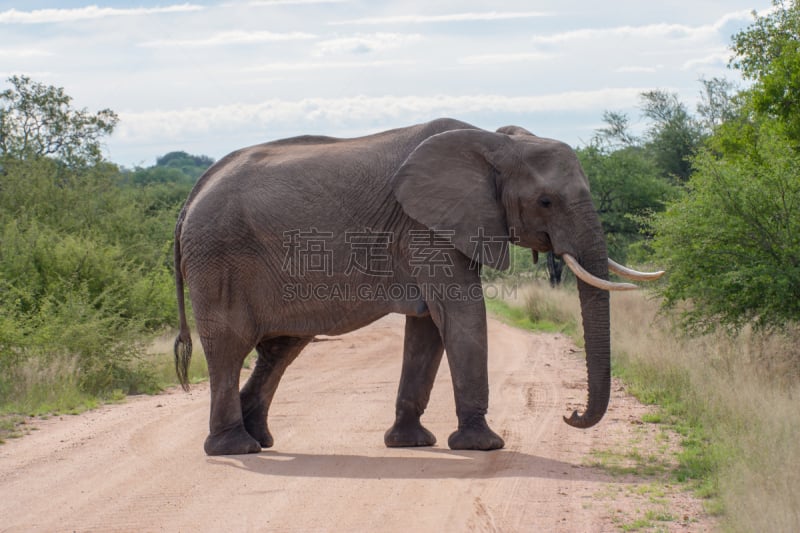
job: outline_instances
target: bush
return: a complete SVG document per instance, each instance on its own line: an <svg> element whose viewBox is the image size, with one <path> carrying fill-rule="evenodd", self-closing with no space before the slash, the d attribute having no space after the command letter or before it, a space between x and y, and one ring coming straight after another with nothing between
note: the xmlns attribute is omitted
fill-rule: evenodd
<svg viewBox="0 0 800 533"><path fill-rule="evenodd" d="M117 116L107 109L94 115L71 108L70 99L60 88L44 86L24 77L10 77L11 88L0 93L0 415L18 409L33 413L54 405L58 410L126 393L154 390L157 385L154 371L144 358L144 342L177 316L172 277L172 234L179 209L195 179L211 159L180 153L165 159L164 172L143 169L131 174L101 159L100 138L113 130Z"/></svg>
<svg viewBox="0 0 800 533"><path fill-rule="evenodd" d="M695 158L695 171L688 184L689 192L680 200L671 204L665 213L657 217L655 247L669 274L669 283L662 288L666 306L674 307L681 301L691 301L683 313L684 324L695 330L708 331L720 324L736 330L752 321L759 327L779 329L800 319L800 254L800 181L798 174L800 156L777 123L765 122L752 129L754 144L744 149L721 156L709 149L702 152Z"/></svg>
<svg viewBox="0 0 800 533"><path fill-rule="evenodd" d="M55 376L42 376L42 382L28 391L36 397L42 396L37 390L63 390L75 387L77 397L155 390L156 382L143 358L145 351L141 340L172 322L177 314L171 266L171 236L179 204L170 197L164 202L160 193L174 194L174 190L163 185L140 188L120 185L116 166L103 164L77 171L65 168L56 161L45 159L5 160L0 180L0 312L0 404L16 401L26 394L20 387L32 381L23 368L44 368L50 364L75 370L64 375L61 384L54 383Z"/></svg>

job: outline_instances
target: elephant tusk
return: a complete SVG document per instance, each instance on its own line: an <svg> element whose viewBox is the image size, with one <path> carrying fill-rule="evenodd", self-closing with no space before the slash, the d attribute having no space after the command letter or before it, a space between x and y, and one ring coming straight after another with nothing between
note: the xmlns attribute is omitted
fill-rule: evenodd
<svg viewBox="0 0 800 533"><path fill-rule="evenodd" d="M639 288L635 284L613 282L601 279L591 274L582 267L574 257L564 252L562 258L566 264L578 278L588 284L600 289L608 291L623 290L635 290Z"/></svg>
<svg viewBox="0 0 800 533"><path fill-rule="evenodd" d="M639 281L647 281L659 279L666 271L646 272L641 272L628 268L616 262L609 258L608 261L609 269L613 272L628 279Z"/></svg>

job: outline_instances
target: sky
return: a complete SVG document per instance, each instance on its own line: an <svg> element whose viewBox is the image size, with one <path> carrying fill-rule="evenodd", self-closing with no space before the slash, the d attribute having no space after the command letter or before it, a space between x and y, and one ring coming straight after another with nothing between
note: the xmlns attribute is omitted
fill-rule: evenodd
<svg viewBox="0 0 800 533"><path fill-rule="evenodd" d="M491 130L510 124L522 126L538 135L562 140L575 147L586 145L602 122L603 111L627 112L635 131L644 129L639 93L654 89L673 91L693 111L700 96L700 79L722 77L739 82L738 72L728 68L731 36L752 23L754 10L764 14L771 6L770 0L664 0L657 2L625 0L446 1L288 0L142 0L136 1L0 0L0 91L8 87L8 76L24 74L39 82L64 88L76 107L95 111L109 107L121 117L115 132L103 142L109 160L129 168L152 165L158 157L177 149L218 159L237 148L306 133L353 137L449 116Z"/></svg>

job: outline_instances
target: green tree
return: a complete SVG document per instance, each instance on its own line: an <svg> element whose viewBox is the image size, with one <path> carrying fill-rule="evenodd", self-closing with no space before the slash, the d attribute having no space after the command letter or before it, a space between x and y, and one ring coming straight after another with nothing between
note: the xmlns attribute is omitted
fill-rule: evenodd
<svg viewBox="0 0 800 533"><path fill-rule="evenodd" d="M678 183L684 183L692 172L690 159L702 141L702 133L700 125L674 93L658 90L641 93L642 113L652 122L646 134L645 147L651 154L662 175Z"/></svg>
<svg viewBox="0 0 800 533"><path fill-rule="evenodd" d="M176 151L157 158L156 165L158 167L174 168L191 177L195 180L209 167L214 163L213 159L204 155L191 155L184 151Z"/></svg>
<svg viewBox="0 0 800 533"><path fill-rule="evenodd" d="M667 201L675 196L675 189L670 183L659 176L658 168L642 147L630 146L615 150L604 148L602 144L594 143L586 147L578 149L577 154L590 182L593 199L604 227L610 254L622 261L626 258L631 245L645 238L641 221L653 212L662 211Z"/></svg>
<svg viewBox="0 0 800 533"><path fill-rule="evenodd" d="M786 125L787 133L796 143L800 142L800 7L794 2L788 2L781 0L773 0L773 10L762 17L757 17L752 25L734 35L732 47L734 55L729 65L739 70L744 77L755 82L750 92L755 109L761 113L780 120Z"/></svg>
<svg viewBox="0 0 800 533"><path fill-rule="evenodd" d="M630 132L630 119L625 113L613 111L604 111L603 116L603 121L606 125L596 130L592 142L596 147L614 151L613 150L636 146L640 145L640 140Z"/></svg>
<svg viewBox="0 0 800 533"><path fill-rule="evenodd" d="M700 116L699 122L705 134L709 135L718 127L737 118L741 113L741 103L737 95L738 91L735 83L726 78L700 79L702 89L700 95L700 100L697 105L697 111Z"/></svg>
<svg viewBox="0 0 800 533"><path fill-rule="evenodd" d="M800 322L800 157L778 123L767 121L755 129L755 142L746 149L719 155L710 150L702 150L694 161L696 170L689 181L687 194L669 207L665 213L657 218L655 246L669 273L669 282L663 289L666 305L673 308L681 301L691 302L683 313L684 323L693 330L710 331L720 324L736 329L750 322L764 328L779 328L789 321Z"/></svg>
<svg viewBox="0 0 800 533"><path fill-rule="evenodd" d="M157 159L156 165L144 168L137 168L132 171L126 171L124 178L124 182L138 185L157 184L172 184L193 185L196 181L215 161L206 155L192 155L182 151L169 153Z"/></svg>
<svg viewBox="0 0 800 533"><path fill-rule="evenodd" d="M0 93L0 157L23 159L46 156L55 158L72 167L86 166L100 162L102 158L100 139L111 133L118 122L118 117L113 111L105 109L93 114L84 109L74 109L71 104L72 98L66 95L63 88L45 85L25 76L12 76L7 80L11 87Z"/></svg>

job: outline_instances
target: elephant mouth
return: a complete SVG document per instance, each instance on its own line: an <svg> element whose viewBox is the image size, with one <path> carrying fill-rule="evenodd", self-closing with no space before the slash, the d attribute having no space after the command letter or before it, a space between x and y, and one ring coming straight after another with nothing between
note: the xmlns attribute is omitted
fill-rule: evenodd
<svg viewBox="0 0 800 533"><path fill-rule="evenodd" d="M608 281L595 276L582 267L577 259L567 251L555 252L550 236L544 232L540 232L530 239L520 239L517 244L532 250L534 262L538 262L538 254L552 251L564 261L577 278L592 286L606 291L637 290L639 286L629 283ZM635 281L652 281L660 278L666 271L641 272L622 265L608 257L608 267L610 271L624 278Z"/></svg>
<svg viewBox="0 0 800 533"><path fill-rule="evenodd" d="M550 237L547 233L541 232L532 237L527 239L523 237L520 238L514 243L522 247L530 249L534 252L539 253L546 253L553 250L553 246Z"/></svg>

